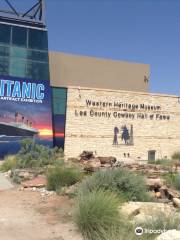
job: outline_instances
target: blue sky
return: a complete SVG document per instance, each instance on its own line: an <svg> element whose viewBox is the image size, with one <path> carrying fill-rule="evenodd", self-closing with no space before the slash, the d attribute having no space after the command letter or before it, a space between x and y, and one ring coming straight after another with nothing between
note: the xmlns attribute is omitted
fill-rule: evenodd
<svg viewBox="0 0 180 240"><path fill-rule="evenodd" d="M180 0L46 0L46 15L49 34L49 49L71 53L98 57L150 64L151 71L150 78L150 91L180 95ZM29 4L34 0L28 0ZM22 4L22 0L18 2Z"/></svg>
<svg viewBox="0 0 180 240"><path fill-rule="evenodd" d="M57 50L72 53L106 58L124 60L150 64L151 71L150 78L150 92L159 92L180 95L180 0L105 0L46 0L47 12L47 20L49 31L49 48L52 50Z"/></svg>

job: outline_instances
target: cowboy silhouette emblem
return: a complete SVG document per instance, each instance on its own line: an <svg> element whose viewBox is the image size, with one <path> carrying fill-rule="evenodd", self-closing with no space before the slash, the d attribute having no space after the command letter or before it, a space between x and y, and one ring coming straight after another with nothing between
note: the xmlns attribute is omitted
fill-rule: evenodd
<svg viewBox="0 0 180 240"><path fill-rule="evenodd" d="M115 127L114 130L114 136L113 145L118 145L118 135L119 131L118 127Z"/></svg>
<svg viewBox="0 0 180 240"><path fill-rule="evenodd" d="M120 128L121 130L121 132L117 126L115 127L114 128L114 132L113 145L119 145L118 140L118 134L121 133L120 137L121 139L122 144L129 145L133 145L133 125L130 126L130 129L127 129L129 128L125 125L124 125Z"/></svg>

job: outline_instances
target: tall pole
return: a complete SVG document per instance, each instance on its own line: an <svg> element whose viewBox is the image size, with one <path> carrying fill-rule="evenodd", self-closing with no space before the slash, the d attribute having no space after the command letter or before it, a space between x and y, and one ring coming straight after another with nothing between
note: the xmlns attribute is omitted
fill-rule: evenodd
<svg viewBox="0 0 180 240"><path fill-rule="evenodd" d="M41 0L41 5L42 3L41 7L42 5L42 21L44 24L45 26L45 16L46 18L45 13L46 8L45 4L45 0Z"/></svg>

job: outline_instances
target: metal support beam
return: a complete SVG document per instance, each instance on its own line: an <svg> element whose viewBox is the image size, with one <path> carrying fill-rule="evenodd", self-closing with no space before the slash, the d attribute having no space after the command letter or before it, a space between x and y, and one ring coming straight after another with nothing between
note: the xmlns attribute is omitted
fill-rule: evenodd
<svg viewBox="0 0 180 240"><path fill-rule="evenodd" d="M23 17L27 16L28 13L32 12L32 10L33 10L38 6L39 6L40 3L39 2L37 3L27 11L21 16Z"/></svg>
<svg viewBox="0 0 180 240"><path fill-rule="evenodd" d="M19 15L15 9L12 5L8 0L5 0L5 1L13 12L19 17Z"/></svg>
<svg viewBox="0 0 180 240"><path fill-rule="evenodd" d="M23 12L25 13L19 12L16 8L16 6L14 6L11 4L11 0L0 0L0 16L4 17L4 16L8 18L8 17L11 18L18 20L29 21L27 22L31 21L35 23L37 22L38 24L42 23L41 24L45 25L45 5L44 0L36 0L36 2L32 7L25 11ZM1 3L4 2L8 5L8 9L1 9ZM1 15L2 13L3 15L3 16Z"/></svg>

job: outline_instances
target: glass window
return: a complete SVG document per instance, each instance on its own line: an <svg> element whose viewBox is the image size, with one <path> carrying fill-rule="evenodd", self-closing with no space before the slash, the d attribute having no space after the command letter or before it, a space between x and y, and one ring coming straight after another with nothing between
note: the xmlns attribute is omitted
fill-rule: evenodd
<svg viewBox="0 0 180 240"><path fill-rule="evenodd" d="M61 114L65 115L66 111L66 102L64 101L60 101L60 99L53 99L53 114Z"/></svg>
<svg viewBox="0 0 180 240"><path fill-rule="evenodd" d="M49 80L49 67L48 63L31 62L29 62L31 61L27 62L27 77L28 77L35 80Z"/></svg>
<svg viewBox="0 0 180 240"><path fill-rule="evenodd" d="M10 57L9 56L9 49L11 48L4 46L0 46L0 56Z"/></svg>
<svg viewBox="0 0 180 240"><path fill-rule="evenodd" d="M66 103L67 93L67 89L61 88L54 88L52 89L53 105L53 114L61 114L65 115L66 113Z"/></svg>
<svg viewBox="0 0 180 240"><path fill-rule="evenodd" d="M23 27L14 27L13 25L12 30L12 44L18 46L23 47L27 47L27 29Z"/></svg>
<svg viewBox="0 0 180 240"><path fill-rule="evenodd" d="M52 93L54 98L66 99L67 91L67 89L65 88L52 88Z"/></svg>
<svg viewBox="0 0 180 240"><path fill-rule="evenodd" d="M0 75L5 75L5 76L9 75L9 58L6 58L0 57Z"/></svg>
<svg viewBox="0 0 180 240"><path fill-rule="evenodd" d="M10 55L11 57L20 58L27 59L27 49L18 47L11 47L10 51Z"/></svg>
<svg viewBox="0 0 180 240"><path fill-rule="evenodd" d="M26 61L17 59L13 58L15 59L11 59L10 62L10 75L16 77L26 77Z"/></svg>
<svg viewBox="0 0 180 240"><path fill-rule="evenodd" d="M46 51L29 50L28 51L28 59L38 61L44 62L48 62L48 52Z"/></svg>
<svg viewBox="0 0 180 240"><path fill-rule="evenodd" d="M32 49L47 50L48 50L48 43L47 32L45 31L33 29L29 29L29 45L28 47Z"/></svg>
<svg viewBox="0 0 180 240"><path fill-rule="evenodd" d="M11 29L11 26L10 26L4 24L0 24L0 43L10 44Z"/></svg>

